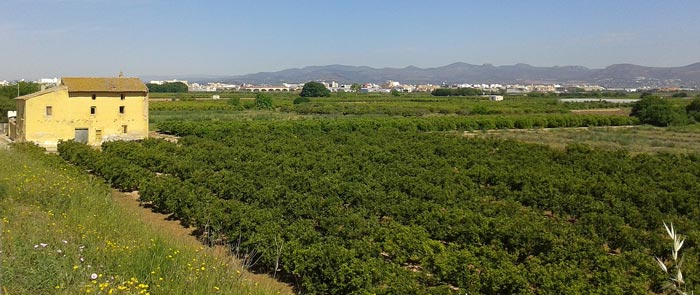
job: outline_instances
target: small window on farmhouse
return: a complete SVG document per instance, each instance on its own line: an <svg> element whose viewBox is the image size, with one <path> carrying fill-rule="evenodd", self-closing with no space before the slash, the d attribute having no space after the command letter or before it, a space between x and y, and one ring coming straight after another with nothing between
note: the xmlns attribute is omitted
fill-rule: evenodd
<svg viewBox="0 0 700 295"><path fill-rule="evenodd" d="M127 130L127 125L122 125L122 133L125 134L127 133L128 129Z"/></svg>
<svg viewBox="0 0 700 295"><path fill-rule="evenodd" d="M125 100L125 94L121 94L121 100Z"/></svg>
<svg viewBox="0 0 700 295"><path fill-rule="evenodd" d="M91 106L90 109L90 113L91 115L95 115L96 113L96 106Z"/></svg>
<svg viewBox="0 0 700 295"><path fill-rule="evenodd" d="M92 94L92 100L96 100L96 94Z"/></svg>
<svg viewBox="0 0 700 295"><path fill-rule="evenodd" d="M124 114L125 112L125 106L119 106L119 112L120 114Z"/></svg>
<svg viewBox="0 0 700 295"><path fill-rule="evenodd" d="M52 106L46 106L46 108L45 115L48 116L52 116Z"/></svg>

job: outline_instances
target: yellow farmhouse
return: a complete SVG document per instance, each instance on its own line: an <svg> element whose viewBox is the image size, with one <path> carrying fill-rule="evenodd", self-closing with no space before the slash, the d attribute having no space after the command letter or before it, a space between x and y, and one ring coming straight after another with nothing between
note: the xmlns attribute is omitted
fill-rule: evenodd
<svg viewBox="0 0 700 295"><path fill-rule="evenodd" d="M18 142L32 142L48 149L55 149L59 140L74 140L96 146L105 141L142 139L148 137L148 88L137 78L117 77L119 78L62 78L58 86L39 92L17 98L17 118L10 122L10 138Z"/></svg>

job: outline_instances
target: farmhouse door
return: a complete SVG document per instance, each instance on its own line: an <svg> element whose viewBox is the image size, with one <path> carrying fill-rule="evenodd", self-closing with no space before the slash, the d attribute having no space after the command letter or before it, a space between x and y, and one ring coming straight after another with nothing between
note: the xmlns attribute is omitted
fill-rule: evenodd
<svg viewBox="0 0 700 295"><path fill-rule="evenodd" d="M86 128L76 128L75 131L75 141L78 142L83 143L87 143L88 141L88 129Z"/></svg>

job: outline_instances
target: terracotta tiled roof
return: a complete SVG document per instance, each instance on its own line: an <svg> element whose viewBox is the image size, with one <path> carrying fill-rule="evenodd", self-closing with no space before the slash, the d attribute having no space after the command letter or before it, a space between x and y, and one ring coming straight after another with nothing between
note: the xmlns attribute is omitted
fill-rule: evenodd
<svg viewBox="0 0 700 295"><path fill-rule="evenodd" d="M67 77L61 79L61 84L67 87L69 92L148 92L148 90L144 83L139 78L126 78L122 77L116 78L107 78Z"/></svg>

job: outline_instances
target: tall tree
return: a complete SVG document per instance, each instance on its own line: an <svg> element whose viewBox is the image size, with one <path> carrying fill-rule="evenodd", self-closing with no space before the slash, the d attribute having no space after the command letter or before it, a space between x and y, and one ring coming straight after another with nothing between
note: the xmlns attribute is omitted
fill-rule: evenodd
<svg viewBox="0 0 700 295"><path fill-rule="evenodd" d="M671 103L668 100L651 95L646 95L634 104L630 115L639 118L641 123L659 126L682 125L687 123L687 118L685 113L681 110L675 109Z"/></svg>
<svg viewBox="0 0 700 295"><path fill-rule="evenodd" d="M309 82L305 84L304 85L300 94L301 97L330 97L331 95L330 90L328 89L322 84L318 82Z"/></svg>

